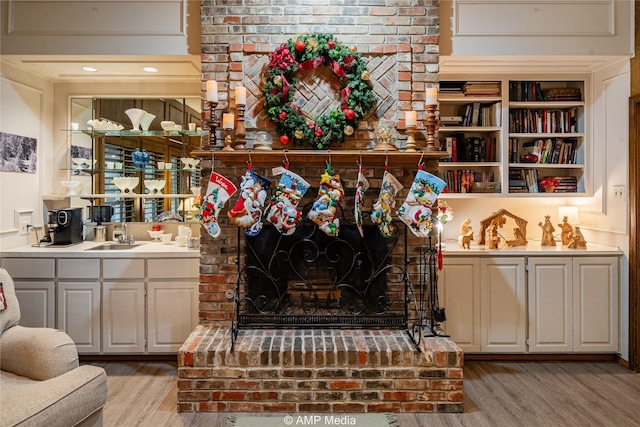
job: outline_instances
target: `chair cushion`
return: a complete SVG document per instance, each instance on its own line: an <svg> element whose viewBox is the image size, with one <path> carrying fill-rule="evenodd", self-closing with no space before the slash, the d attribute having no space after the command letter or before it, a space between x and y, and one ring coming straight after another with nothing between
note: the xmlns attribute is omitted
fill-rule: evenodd
<svg viewBox="0 0 640 427"><path fill-rule="evenodd" d="M36 380L46 380L58 376L79 366L77 349L72 339L64 332L49 328L33 328L17 325L4 332L0 338L0 345L2 350L0 354L0 365L3 371L7 371Z"/></svg>
<svg viewBox="0 0 640 427"><path fill-rule="evenodd" d="M6 304L6 309L0 311L0 334L4 332L7 329L19 323L20 319L20 310L17 297L16 297L13 280L5 269L0 268L0 281L2 284L2 290L4 294L4 300Z"/></svg>

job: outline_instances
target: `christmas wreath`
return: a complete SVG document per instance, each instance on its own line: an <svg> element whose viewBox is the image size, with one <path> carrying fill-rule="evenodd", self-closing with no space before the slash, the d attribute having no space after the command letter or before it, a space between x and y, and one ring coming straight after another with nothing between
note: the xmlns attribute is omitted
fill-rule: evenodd
<svg viewBox="0 0 640 427"><path fill-rule="evenodd" d="M299 35L290 39L269 54L269 62L264 79L263 92L266 101L265 108L269 117L276 125L276 130L280 135L280 141L284 146L291 142L298 144L308 143L314 148L320 149L327 148L331 143L344 141L345 135L352 135L357 127L359 121L375 107L375 98L366 64L356 50L345 46L334 39L333 35L321 33ZM333 109L328 113L316 118L302 111L295 102L296 73L300 70L308 70L316 68L322 65L329 66L340 82L340 109Z"/></svg>

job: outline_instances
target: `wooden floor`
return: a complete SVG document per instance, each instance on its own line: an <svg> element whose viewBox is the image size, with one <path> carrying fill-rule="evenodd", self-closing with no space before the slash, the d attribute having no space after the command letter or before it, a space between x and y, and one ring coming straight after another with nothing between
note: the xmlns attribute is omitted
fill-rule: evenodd
<svg viewBox="0 0 640 427"><path fill-rule="evenodd" d="M397 414L401 427L444 426L554 426L580 426L617 427L640 426L640 374L635 374L617 364L608 362L501 362L467 361L464 368L465 382L464 414ZM173 363L155 362L105 362L92 364L104 367L108 375L108 398L104 413L104 425L121 427L146 426L203 426L210 427L225 426L226 413L176 413L176 367ZM272 416L283 417L287 414L268 414Z"/></svg>

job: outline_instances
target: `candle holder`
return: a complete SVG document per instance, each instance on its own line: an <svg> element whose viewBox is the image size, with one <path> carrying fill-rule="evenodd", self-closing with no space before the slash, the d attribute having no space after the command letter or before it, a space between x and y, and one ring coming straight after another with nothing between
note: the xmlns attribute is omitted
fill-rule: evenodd
<svg viewBox="0 0 640 427"><path fill-rule="evenodd" d="M426 110L426 117L425 121L426 135L426 151L438 151L440 148L436 146L436 141L435 134L438 124L438 118L436 114L437 104L428 104L425 106Z"/></svg>
<svg viewBox="0 0 640 427"><path fill-rule="evenodd" d="M205 145L205 140L203 137L202 142L201 149L206 150L212 150L222 147L218 143L216 135L219 124L216 114L216 108L219 102L208 101L209 109L209 119L205 122L209 130L209 137Z"/></svg>
<svg viewBox="0 0 640 427"><path fill-rule="evenodd" d="M236 105L237 117L237 122L235 132L236 141L235 148L238 149L246 149L246 131L244 123L245 107L244 103Z"/></svg>
<svg viewBox="0 0 640 427"><path fill-rule="evenodd" d="M222 151L235 151L232 145L233 143L231 133L232 128L226 128L228 129L224 129L226 134L225 138L224 139L224 148L222 148Z"/></svg>
<svg viewBox="0 0 640 427"><path fill-rule="evenodd" d="M408 126L406 126L406 130L407 138L405 151L408 152L417 152L417 145L414 137L416 130L416 126L412 125Z"/></svg>

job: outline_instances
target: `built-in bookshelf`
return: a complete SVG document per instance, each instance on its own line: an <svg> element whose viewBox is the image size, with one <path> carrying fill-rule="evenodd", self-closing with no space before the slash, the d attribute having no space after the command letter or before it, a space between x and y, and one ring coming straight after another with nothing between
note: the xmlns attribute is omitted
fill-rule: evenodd
<svg viewBox="0 0 640 427"><path fill-rule="evenodd" d="M586 128L585 79L520 79L508 77L488 80L441 79L439 97L440 125L437 137L451 155L440 163L440 175L448 184L448 198L460 193L480 193L484 196L535 196L538 192L551 197L538 183L548 177L559 181L552 195L570 196L586 194L585 174Z"/></svg>

